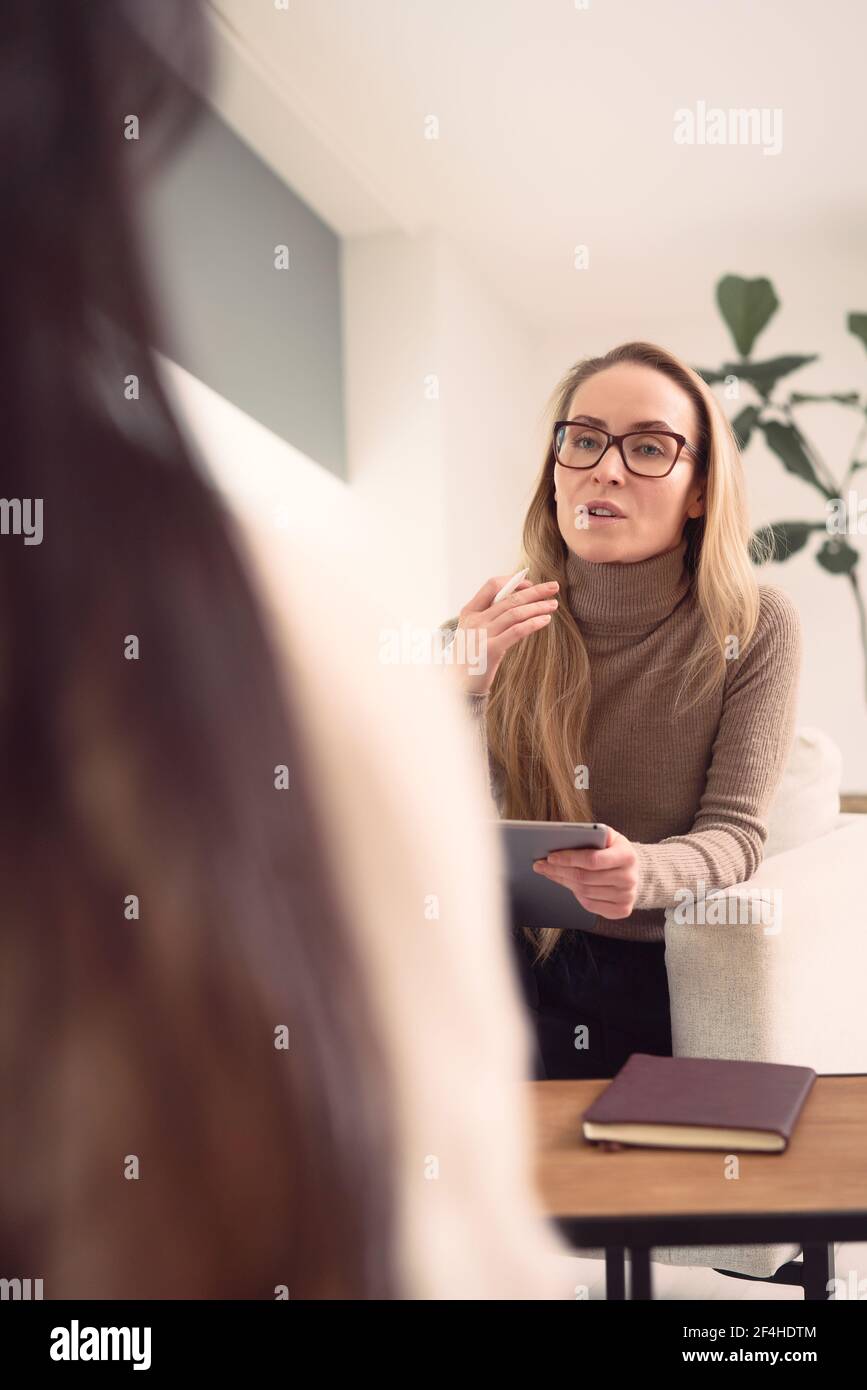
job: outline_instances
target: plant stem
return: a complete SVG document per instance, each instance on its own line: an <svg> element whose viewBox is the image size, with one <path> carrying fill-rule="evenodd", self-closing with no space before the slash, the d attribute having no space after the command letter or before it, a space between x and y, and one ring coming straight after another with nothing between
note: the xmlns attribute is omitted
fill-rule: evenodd
<svg viewBox="0 0 867 1390"><path fill-rule="evenodd" d="M824 472L825 487L830 489L834 497L841 497L841 490L824 462L801 429L793 414L791 405L787 402L777 408L782 410L789 422L797 433L812 464L819 479Z"/></svg>
<svg viewBox="0 0 867 1390"><path fill-rule="evenodd" d="M854 472L860 450L867 428L867 418L865 418L860 431L856 439L849 465L846 475L843 481L843 487L845 487Z"/></svg>

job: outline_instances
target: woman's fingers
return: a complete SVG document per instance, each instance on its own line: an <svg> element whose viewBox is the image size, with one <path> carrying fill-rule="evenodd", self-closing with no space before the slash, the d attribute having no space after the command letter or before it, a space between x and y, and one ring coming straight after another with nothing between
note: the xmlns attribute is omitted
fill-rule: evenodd
<svg viewBox="0 0 867 1390"><path fill-rule="evenodd" d="M611 920L621 920L629 917L634 909L638 886L637 857L633 844L618 831L608 826L608 842L605 849L558 850L533 863L534 871L570 890L585 909Z"/></svg>
<svg viewBox="0 0 867 1390"><path fill-rule="evenodd" d="M491 605L499 587L496 578L491 578L485 582L477 592L464 606L461 614L483 612Z"/></svg>
<svg viewBox="0 0 867 1390"><path fill-rule="evenodd" d="M630 842L624 840L604 849L596 849L590 848L552 851L548 858L553 867L573 867L596 873L616 869L632 862L634 853Z"/></svg>
<svg viewBox="0 0 867 1390"><path fill-rule="evenodd" d="M557 870L549 868L537 868L536 872L571 889L575 893L593 897L603 901L611 902L621 900L627 896L627 891L621 883L613 883L606 885L599 885L594 881L591 887L586 878L579 878L575 875L575 871Z"/></svg>
<svg viewBox="0 0 867 1390"><path fill-rule="evenodd" d="M557 581L535 585L524 578L512 593L495 603L496 594L506 581L497 575L487 581L460 612L457 626L460 630L474 630L483 634L486 668L481 675L471 671L465 662L456 668L468 693L483 694L489 690L505 652L517 642L548 625L556 608Z"/></svg>
<svg viewBox="0 0 867 1390"><path fill-rule="evenodd" d="M566 881L586 891L594 892L598 889L611 889L625 892L629 891L629 883L623 877L615 875L598 875L572 869L559 870L548 864L544 870L550 874L562 873L567 875Z"/></svg>
<svg viewBox="0 0 867 1390"><path fill-rule="evenodd" d="M545 598L534 602L520 601L505 611L500 616L493 619L488 626L489 635L492 639L501 635L512 627L531 618L545 613L553 614L557 607L557 599Z"/></svg>
<svg viewBox="0 0 867 1390"><path fill-rule="evenodd" d="M509 614L515 609L532 602L557 599L559 587L556 581L533 584L528 584L524 581L525 586L521 586L511 594L491 606L489 618L494 621Z"/></svg>
<svg viewBox="0 0 867 1390"><path fill-rule="evenodd" d="M506 629L495 637L500 653L503 653L514 644L550 623L552 614L548 612L535 615Z"/></svg>
<svg viewBox="0 0 867 1390"><path fill-rule="evenodd" d="M628 887L635 884L637 877L631 867L631 860L626 858L621 865L599 869L587 868L562 859L560 855L579 854L587 851L553 851L544 859L536 861L553 871L566 871L575 876L575 881L582 883L589 887L614 886Z"/></svg>
<svg viewBox="0 0 867 1390"><path fill-rule="evenodd" d="M627 899L620 903L610 903L598 900L581 898L576 898L586 910L610 920L621 920L630 916L633 910Z"/></svg>
<svg viewBox="0 0 867 1390"><path fill-rule="evenodd" d="M465 606L462 612L483 612L492 606L496 595L511 576L496 576L487 580ZM531 582L524 578L513 592L532 586Z"/></svg>

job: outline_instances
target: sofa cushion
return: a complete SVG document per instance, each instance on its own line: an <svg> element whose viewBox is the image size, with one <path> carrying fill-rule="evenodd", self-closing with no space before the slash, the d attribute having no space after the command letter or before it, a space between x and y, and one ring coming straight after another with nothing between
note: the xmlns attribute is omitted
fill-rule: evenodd
<svg viewBox="0 0 867 1390"><path fill-rule="evenodd" d="M801 727L796 732L790 754L779 786L767 814L768 835L764 850L764 858L796 848L807 842L831 832L835 827L840 811L840 786L842 771L842 756L839 748L827 733L816 727Z"/></svg>

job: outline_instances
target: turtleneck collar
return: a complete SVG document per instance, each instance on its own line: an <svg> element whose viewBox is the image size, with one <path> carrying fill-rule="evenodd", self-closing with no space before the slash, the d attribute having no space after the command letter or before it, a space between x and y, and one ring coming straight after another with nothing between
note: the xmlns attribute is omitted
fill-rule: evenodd
<svg viewBox="0 0 867 1390"><path fill-rule="evenodd" d="M689 574L684 565L687 542L685 536L675 549L637 562L590 562L568 549L566 567L566 598L571 612L582 630L587 632L616 631L622 634L647 632L665 619L685 597L691 586Z"/></svg>

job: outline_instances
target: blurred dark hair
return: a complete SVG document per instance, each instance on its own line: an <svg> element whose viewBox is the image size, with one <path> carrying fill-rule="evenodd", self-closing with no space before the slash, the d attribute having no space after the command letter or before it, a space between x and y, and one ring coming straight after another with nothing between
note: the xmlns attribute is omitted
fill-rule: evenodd
<svg viewBox="0 0 867 1390"><path fill-rule="evenodd" d="M392 1169L387 1077L360 972L323 852L323 832L299 729L224 510L190 454L161 388L152 349L157 330L136 237L139 182L192 122L209 67L205 28L196 3L147 0L5 0L0 11L0 267L3 277L0 354L5 498L43 499L44 541L0 534L0 952L3 1121L0 1130L0 1274L44 1279L45 1297L271 1297L284 1284L292 1298L389 1296L394 1293ZM141 140L124 139L124 119L138 115ZM140 400L125 400L124 379L138 376ZM289 767L289 791L274 788L278 765ZM138 921L124 916L129 894L141 901ZM289 1028L288 1051L274 1047L279 1026ZM141 1176L127 1181L124 1163L135 1155ZM141 644L138 661L124 657L131 636Z"/></svg>

